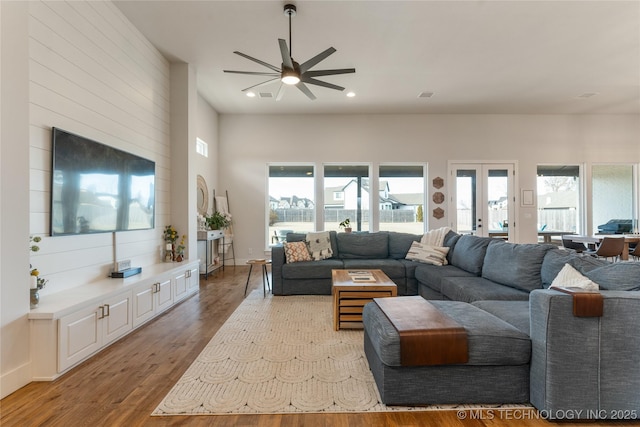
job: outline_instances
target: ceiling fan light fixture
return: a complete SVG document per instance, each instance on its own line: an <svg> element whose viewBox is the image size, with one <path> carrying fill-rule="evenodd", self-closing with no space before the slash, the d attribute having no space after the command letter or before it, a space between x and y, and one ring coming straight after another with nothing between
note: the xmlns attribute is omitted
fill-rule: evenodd
<svg viewBox="0 0 640 427"><path fill-rule="evenodd" d="M270 79L243 89L243 92L263 86L280 80L281 84L276 97L276 101L280 100L284 92L285 85L294 86L302 92L312 101L317 98L306 85L314 85L336 90L342 91L346 88L316 78L316 77L355 73L355 68L316 70L310 70L337 50L333 46L329 48L300 64L294 60L292 55L291 18L296 15L296 6L292 4L285 4L283 13L288 17L289 25L289 44L285 39L277 38L282 61L281 68L235 50L235 54L268 68L269 72L222 70L226 73L266 76ZM261 92L259 97L263 97Z"/></svg>
<svg viewBox="0 0 640 427"><path fill-rule="evenodd" d="M288 69L284 69L282 72L281 79L282 83L289 85L295 85L299 83L300 82L300 78L299 73L298 73L294 70Z"/></svg>

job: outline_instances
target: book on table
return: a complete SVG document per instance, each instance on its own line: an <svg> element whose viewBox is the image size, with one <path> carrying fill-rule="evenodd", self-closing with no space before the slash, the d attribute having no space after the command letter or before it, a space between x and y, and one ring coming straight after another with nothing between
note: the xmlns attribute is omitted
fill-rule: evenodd
<svg viewBox="0 0 640 427"><path fill-rule="evenodd" d="M362 270L349 270L348 273L352 281L358 283L370 283L377 282L373 275L370 271Z"/></svg>

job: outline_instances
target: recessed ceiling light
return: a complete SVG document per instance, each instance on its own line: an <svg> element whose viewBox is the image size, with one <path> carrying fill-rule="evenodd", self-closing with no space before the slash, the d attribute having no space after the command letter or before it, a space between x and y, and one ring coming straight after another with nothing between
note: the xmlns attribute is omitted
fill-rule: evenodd
<svg viewBox="0 0 640 427"><path fill-rule="evenodd" d="M592 92L585 92L587 93L583 93L577 96L577 98L584 99L592 97L598 95L598 93Z"/></svg>
<svg viewBox="0 0 640 427"><path fill-rule="evenodd" d="M254 92L250 91L246 93L246 96L252 98L256 96L256 94Z"/></svg>
<svg viewBox="0 0 640 427"><path fill-rule="evenodd" d="M348 93L347 91L346 96L351 98L356 96L355 92L351 91L349 92Z"/></svg>

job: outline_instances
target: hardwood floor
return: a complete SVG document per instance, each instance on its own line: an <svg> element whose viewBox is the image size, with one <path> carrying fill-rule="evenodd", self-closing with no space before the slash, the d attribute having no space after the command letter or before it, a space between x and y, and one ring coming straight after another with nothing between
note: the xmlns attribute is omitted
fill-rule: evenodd
<svg viewBox="0 0 640 427"><path fill-rule="evenodd" d="M200 292L114 344L53 382L32 383L0 401L0 423L1 427L20 426L173 426L177 425L200 426L282 426L335 427L420 426L547 426L553 424L536 418L536 411L512 412L484 411L480 413L465 411L462 418L456 411L442 411L366 414L233 415L225 416L186 416L150 417L151 413L242 300L248 267L229 267L210 276L208 280L201 279ZM249 288L261 287L260 274L253 274ZM587 424L591 426L602 425L633 425L628 423ZM574 425L566 422L561 426Z"/></svg>

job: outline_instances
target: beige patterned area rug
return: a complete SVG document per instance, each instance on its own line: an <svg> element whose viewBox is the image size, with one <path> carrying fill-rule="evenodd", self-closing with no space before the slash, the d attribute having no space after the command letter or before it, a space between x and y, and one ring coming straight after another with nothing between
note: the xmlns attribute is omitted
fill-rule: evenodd
<svg viewBox="0 0 640 427"><path fill-rule="evenodd" d="M178 382L155 410L152 415L189 415L262 414L312 412L318 413L385 411L405 411L488 407L479 405L450 405L419 407L386 406L381 401L364 353L362 330L333 331L331 296L268 296L263 299L262 290L258 289L250 294L229 318Z"/></svg>

